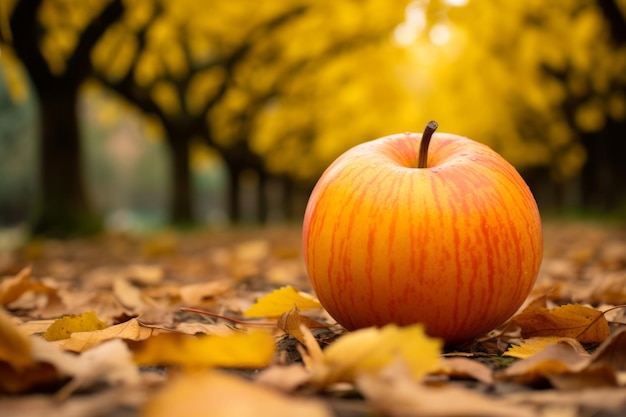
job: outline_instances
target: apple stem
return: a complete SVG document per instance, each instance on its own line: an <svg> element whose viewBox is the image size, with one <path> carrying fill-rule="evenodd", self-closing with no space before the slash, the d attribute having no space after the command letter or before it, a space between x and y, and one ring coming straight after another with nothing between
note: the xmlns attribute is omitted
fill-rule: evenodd
<svg viewBox="0 0 626 417"><path fill-rule="evenodd" d="M426 126L423 133L422 137L419 151L418 164L418 168L427 168L428 150L431 138L433 134L438 127L438 123L435 121L430 121Z"/></svg>

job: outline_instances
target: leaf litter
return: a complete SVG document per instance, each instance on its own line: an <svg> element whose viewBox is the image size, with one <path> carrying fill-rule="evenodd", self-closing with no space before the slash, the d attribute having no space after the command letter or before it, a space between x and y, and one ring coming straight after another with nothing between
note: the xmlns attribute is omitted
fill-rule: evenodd
<svg viewBox="0 0 626 417"><path fill-rule="evenodd" d="M545 258L537 283L525 306L506 324L466 346L444 346L441 341L428 337L419 324L400 328L392 325L346 332L322 309L308 285L300 254L299 230L292 228L185 233L167 232L147 237L108 235L89 240L33 242L0 257L0 403L8 415L49 416L136 415L155 417L178 414L228 416L241 415L366 416L543 416L622 415L626 410L626 299L626 228L593 225L548 223L545 228Z"/></svg>

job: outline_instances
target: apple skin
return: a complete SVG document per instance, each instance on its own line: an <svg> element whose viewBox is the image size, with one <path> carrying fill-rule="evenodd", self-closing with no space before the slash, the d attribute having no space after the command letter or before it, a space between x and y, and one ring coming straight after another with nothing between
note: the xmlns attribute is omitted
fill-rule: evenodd
<svg viewBox="0 0 626 417"><path fill-rule="evenodd" d="M484 335L510 318L522 304L534 285L542 259L542 228L538 207L530 190L515 168L489 147L464 137L443 133L434 133L429 147L427 168L417 168L421 134L406 133L388 136L358 145L344 153L330 165L317 182L306 207L302 232L304 260L313 289L328 313L348 330L393 323L403 325L421 322L430 336L443 338L448 343L464 342Z"/></svg>

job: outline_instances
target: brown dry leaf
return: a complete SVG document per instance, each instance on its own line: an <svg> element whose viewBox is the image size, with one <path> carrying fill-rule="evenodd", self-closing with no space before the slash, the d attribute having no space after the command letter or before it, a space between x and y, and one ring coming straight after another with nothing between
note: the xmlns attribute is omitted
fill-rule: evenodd
<svg viewBox="0 0 626 417"><path fill-rule="evenodd" d="M509 404L534 405L542 407L553 407L563 409L574 409L566 416L571 416L584 415L588 416L599 415L606 415L602 411L608 412L607 416L614 416L623 415L623 411L626 404L626 390L623 388L589 388L571 391L552 390L530 391L509 394L505 397ZM585 413L577 413L578 409L585 409Z"/></svg>
<svg viewBox="0 0 626 417"><path fill-rule="evenodd" d="M569 344L557 344L549 345L539 352L525 359L515 362L507 368L499 375L500 379L506 379L528 384L536 382L549 376L554 375L579 372L586 367L589 362L590 355L586 352L582 352L577 348Z"/></svg>
<svg viewBox="0 0 626 417"><path fill-rule="evenodd" d="M191 284L180 287L180 296L183 303L188 306L197 306L201 305L206 301L225 294L232 289L232 282L225 280L220 280L203 283Z"/></svg>
<svg viewBox="0 0 626 417"><path fill-rule="evenodd" d="M196 337L178 333L165 333L150 338L142 342L135 350L135 361L140 365L178 365L189 368L225 367L240 368L261 368L266 366L271 362L275 349L275 342L273 337L267 333L257 331L248 333L234 333L230 335L222 336L207 335Z"/></svg>
<svg viewBox="0 0 626 417"><path fill-rule="evenodd" d="M132 311L140 311L146 309L146 304L144 298L140 289L134 285L128 280L125 278L119 277L113 280L112 290L114 295L122 306Z"/></svg>
<svg viewBox="0 0 626 417"><path fill-rule="evenodd" d="M512 319L521 329L523 338L528 338L540 336L554 336L575 338L582 343L602 343L609 335L609 326L601 311L578 304L570 304L550 309L544 307L530 306Z"/></svg>
<svg viewBox="0 0 626 417"><path fill-rule="evenodd" d="M292 392L309 382L311 378L311 373L300 364L293 364L286 366L279 366L277 365L271 366L263 370L255 379L255 381L263 385L278 389L284 392Z"/></svg>
<svg viewBox="0 0 626 417"><path fill-rule="evenodd" d="M584 355L586 351L582 345L576 339L563 337L534 337L524 340L518 345L512 346L502 355L522 359L530 357L540 352L552 344L567 344Z"/></svg>
<svg viewBox="0 0 626 417"><path fill-rule="evenodd" d="M601 345L593 354L591 360L590 367L608 367L617 372L626 372L626 327L622 327Z"/></svg>
<svg viewBox="0 0 626 417"><path fill-rule="evenodd" d="M278 321L277 327L286 333L296 338L300 343L305 344L305 338L301 329L302 324L308 328L323 328L327 326L309 317L301 315L296 307L294 307L289 312L282 315Z"/></svg>
<svg viewBox="0 0 626 417"><path fill-rule="evenodd" d="M0 305L7 306L13 309L18 309L27 310L38 309L40 315L53 313L63 307L62 303L56 289L53 284L47 283L40 280L32 280L31 267L26 267L13 277L5 277L0 279Z"/></svg>
<svg viewBox="0 0 626 417"><path fill-rule="evenodd" d="M5 306L16 300L26 292L32 288L32 284L30 280L31 276L31 267L26 267L19 272L18 274L11 278L3 278L0 282L0 305Z"/></svg>
<svg viewBox="0 0 626 417"><path fill-rule="evenodd" d="M70 378L72 379L59 395L69 394L79 387L85 388L100 382L105 382L109 384L134 384L138 382L138 372L127 347L124 343L118 340L109 342L81 355L75 355L60 349L58 345L44 340L38 337L29 337L31 364L17 369L4 362L0 362L0 391L14 393L24 392L34 387L55 387Z"/></svg>
<svg viewBox="0 0 626 417"><path fill-rule="evenodd" d="M321 308L319 301L310 295L296 290L291 286L285 286L270 293L261 298L244 313L244 317L253 318L278 317L296 307L301 310Z"/></svg>
<svg viewBox="0 0 626 417"><path fill-rule="evenodd" d="M134 264L125 268L125 272L124 276L132 282L133 282L145 285L155 285L161 283L165 275L163 268L161 266L142 264Z"/></svg>
<svg viewBox="0 0 626 417"><path fill-rule="evenodd" d="M249 382L237 377L213 371L209 373L182 375L173 380L151 399L143 411L142 417L169 417L173 416L198 417L210 416L215 417L250 416L261 417L290 416L307 417L332 417L332 413L322 402L312 399L307 399L287 396L263 386Z"/></svg>
<svg viewBox="0 0 626 417"><path fill-rule="evenodd" d="M39 334L43 334L50 326L54 321L53 319L49 319L45 320L34 320L23 323L18 326L24 333L28 335Z"/></svg>
<svg viewBox="0 0 626 417"><path fill-rule="evenodd" d="M494 377L493 372L490 367L480 362L464 357L454 357L452 358L443 358L441 368L438 372L449 376L456 377L471 378L486 384L492 384L494 381Z"/></svg>
<svg viewBox="0 0 626 417"><path fill-rule="evenodd" d="M4 362L13 368L18 371L22 370L32 365L32 352L30 340L26 334L15 324L10 316L0 307L0 363Z"/></svg>
<svg viewBox="0 0 626 417"><path fill-rule="evenodd" d="M313 372L313 382L319 387L325 387L336 382L352 382L358 374L365 373L376 374L399 358L404 361L413 377L418 380L422 378L429 372L437 370L440 366L440 354L443 343L440 339L431 338L426 335L421 323L409 326L401 327L394 325L388 325L382 328L376 328L372 327L359 330L344 335L328 346L323 353L323 363L314 365Z"/></svg>
<svg viewBox="0 0 626 417"><path fill-rule="evenodd" d="M126 344L121 340L120 339L109 340L81 354L74 363L74 368L69 372L73 378L57 395L62 398L65 398L77 389L91 386L99 382L105 382L111 385L121 385L130 386L138 384L140 380L139 376L139 372L133 361L132 355Z"/></svg>
<svg viewBox="0 0 626 417"><path fill-rule="evenodd" d="M108 340L115 339L120 339L134 341L139 341L147 339L157 331L140 325L137 319L131 319L123 323L106 328L106 329L88 332L76 332L71 334L70 338L65 340L62 344L62 347L67 350L77 352L82 352Z"/></svg>
<svg viewBox="0 0 626 417"><path fill-rule="evenodd" d="M417 381L409 373L406 366L402 361L398 361L377 376L365 373L358 375L356 382L359 390L373 407L387 416L410 417L414 416L443 417L453 416L458 417L536 417L535 411L528 406L516 404L509 404L501 399L492 397L467 389L446 385L438 387L428 387Z"/></svg>
<svg viewBox="0 0 626 417"><path fill-rule="evenodd" d="M136 409L146 402L147 393L145 388L120 386L98 392L73 396L60 402L54 395L36 394L6 397L2 399L2 409L3 415L15 417L74 417L97 416L112 416L120 414L128 415L129 410Z"/></svg>

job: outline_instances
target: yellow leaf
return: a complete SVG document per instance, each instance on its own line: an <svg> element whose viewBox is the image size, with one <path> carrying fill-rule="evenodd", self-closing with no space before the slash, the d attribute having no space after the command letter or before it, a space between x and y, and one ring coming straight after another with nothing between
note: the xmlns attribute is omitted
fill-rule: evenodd
<svg viewBox="0 0 626 417"><path fill-rule="evenodd" d="M32 347L27 335L20 330L17 325L13 323L10 316L2 309L0 309L0 362L5 362L18 371L24 369L32 364Z"/></svg>
<svg viewBox="0 0 626 417"><path fill-rule="evenodd" d="M504 370L500 375L501 378L508 379L527 384L534 383L540 381L546 377L563 374L576 373L584 369L589 362L589 354L567 343L560 343L556 344L550 344L545 348L539 352L529 357L515 362Z"/></svg>
<svg viewBox="0 0 626 417"><path fill-rule="evenodd" d="M585 350L579 342L575 339L562 337L551 336L549 337L533 337L525 340L518 345L512 346L502 355L523 359L532 356L542 351L552 344L567 344L581 352L585 352Z"/></svg>
<svg viewBox="0 0 626 417"><path fill-rule="evenodd" d="M522 337L527 338L541 336L551 336L575 338L582 343L599 343L605 340L609 335L609 328L607 320L599 310L576 304L569 304L549 310L543 307L531 306L513 318L515 323L521 327Z"/></svg>
<svg viewBox="0 0 626 417"><path fill-rule="evenodd" d="M324 352L324 361L322 366L315 369L313 378L318 385L325 386L334 382L352 382L359 373L377 373L399 359L406 364L412 376L418 380L422 378L429 372L437 370L440 366L440 353L443 343L440 339L431 338L426 335L422 324L417 324L400 328L395 325L388 325L380 329L372 327L363 329L347 334L328 346Z"/></svg>
<svg viewBox="0 0 626 417"><path fill-rule="evenodd" d="M261 298L252 306L248 310L244 312L244 316L250 318L277 317L290 311L294 306L301 310L321 308L321 305L317 299L305 293L301 292L290 286L285 286Z"/></svg>
<svg viewBox="0 0 626 417"><path fill-rule="evenodd" d="M222 367L245 368L258 368L267 366L273 357L275 346L274 338L270 334L262 332L253 332L249 333L235 333L225 336L219 336L207 335L199 337L175 333L161 334L150 338L141 344L135 354L135 361L140 365L178 365L189 368Z"/></svg>
<svg viewBox="0 0 626 417"><path fill-rule="evenodd" d="M63 317L54 321L43 335L44 339L51 341L61 340L69 338L74 332L86 332L103 329L107 327L105 323L99 320L94 311L84 313L81 315L71 315Z"/></svg>
<svg viewBox="0 0 626 417"><path fill-rule="evenodd" d="M135 341L139 341L144 340L154 334L155 330L151 328L145 327L140 325L136 318L101 330L76 332L72 333L70 337L63 342L62 347L66 350L77 352L82 352L105 341L112 339L121 339Z"/></svg>
<svg viewBox="0 0 626 417"><path fill-rule="evenodd" d="M330 417L332 414L323 403L317 400L291 397L268 388L245 380L241 378L213 371L208 373L184 375L179 376L168 384L148 402L142 414L143 417L168 417L176 415L188 417L202 417L206 416L219 417L244 416L266 417L283 416L316 417Z"/></svg>

